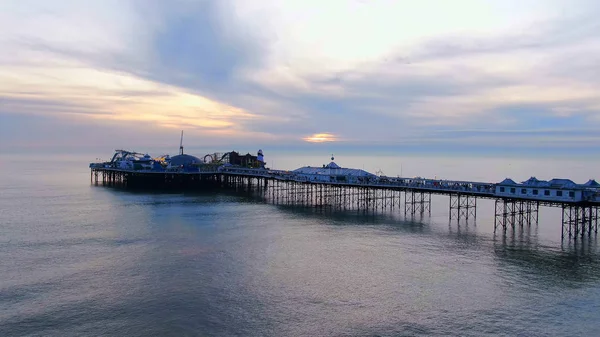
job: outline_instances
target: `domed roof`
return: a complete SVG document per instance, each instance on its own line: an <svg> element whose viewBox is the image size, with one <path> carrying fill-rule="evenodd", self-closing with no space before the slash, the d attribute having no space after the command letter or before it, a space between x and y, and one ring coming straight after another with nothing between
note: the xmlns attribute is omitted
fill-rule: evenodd
<svg viewBox="0 0 600 337"><path fill-rule="evenodd" d="M178 155L171 157L170 163L172 166L176 166L196 164L200 164L201 162L202 161L198 158L194 156L185 154L180 154L182 155Z"/></svg>

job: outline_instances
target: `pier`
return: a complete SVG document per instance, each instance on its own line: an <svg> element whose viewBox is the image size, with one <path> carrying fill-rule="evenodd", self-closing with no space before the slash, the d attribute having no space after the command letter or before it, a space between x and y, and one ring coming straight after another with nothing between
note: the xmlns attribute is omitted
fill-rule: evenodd
<svg viewBox="0 0 600 337"><path fill-rule="evenodd" d="M592 181L580 186L567 179L540 181L534 178L520 184L508 179L500 183L378 176L362 170L338 167L334 162L322 167L303 167L293 171L273 170L262 167L244 167L211 160L210 164L194 162L190 165L169 166L145 165L125 165L114 158L110 163L90 163L92 184L97 184L156 190L174 189L183 190L233 190L250 192L271 203L294 206L358 212L397 211L411 217L431 215L431 195L442 195L448 197L449 220L475 220L477 216L477 199L491 199L495 202L494 230L514 229L519 226L537 225L540 207L557 207L562 209L562 239L575 239L597 234L600 203L600 185Z"/></svg>

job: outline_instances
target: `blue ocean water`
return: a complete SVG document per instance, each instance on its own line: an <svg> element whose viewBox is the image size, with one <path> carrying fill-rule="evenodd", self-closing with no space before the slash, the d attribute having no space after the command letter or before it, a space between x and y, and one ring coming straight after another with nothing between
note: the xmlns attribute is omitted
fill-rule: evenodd
<svg viewBox="0 0 600 337"><path fill-rule="evenodd" d="M91 185L86 158L63 156L40 158L4 156L0 162L0 336L432 336L600 336L600 252L596 238L562 244L560 237L560 211L542 208L539 225L493 233L493 203L480 200L477 222L448 222L448 199L435 196L430 217L407 218L400 212L365 215L349 212L334 213L269 204L251 197L229 193L141 193Z"/></svg>

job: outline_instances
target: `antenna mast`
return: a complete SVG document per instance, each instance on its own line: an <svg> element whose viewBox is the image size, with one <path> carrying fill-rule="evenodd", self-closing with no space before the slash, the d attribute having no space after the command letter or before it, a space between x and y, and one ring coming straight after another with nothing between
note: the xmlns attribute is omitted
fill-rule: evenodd
<svg viewBox="0 0 600 337"><path fill-rule="evenodd" d="M183 129L181 132L180 148L180 155L183 155Z"/></svg>

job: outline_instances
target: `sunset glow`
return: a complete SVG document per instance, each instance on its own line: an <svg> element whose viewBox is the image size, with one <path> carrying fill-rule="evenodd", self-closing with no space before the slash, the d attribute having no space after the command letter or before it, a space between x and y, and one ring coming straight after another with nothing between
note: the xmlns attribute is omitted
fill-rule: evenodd
<svg viewBox="0 0 600 337"><path fill-rule="evenodd" d="M155 136L173 137L174 129L186 129L186 135L199 143L253 142L255 147L270 141L291 146L310 143L363 144L425 144L432 148L453 143L458 147L492 143L510 147L532 144L555 148L569 137L575 145L596 148L578 139L597 139L600 119L600 78L595 76L600 47L596 23L600 5L593 1L577 0L573 2L504 0L478 1L313 1L293 2L238 0L175 0L170 3L108 0L99 2L41 1L21 2L0 0L0 42L5 52L0 55L0 118L4 128L0 134L0 147L12 148L24 144L51 144L49 133L75 121L80 132L103 139L106 132L114 135L113 139L123 144L131 138L131 130L143 124ZM484 129L499 130L496 136L476 132ZM506 136L513 129L533 131ZM71 145L84 143L64 140ZM475 136L483 141L471 142ZM328 132L320 132L325 124Z"/></svg>
<svg viewBox="0 0 600 337"><path fill-rule="evenodd" d="M317 134L314 134L311 136L303 138L304 141L316 143L328 142L332 142L337 140L335 136L331 134L327 133L321 133Z"/></svg>

